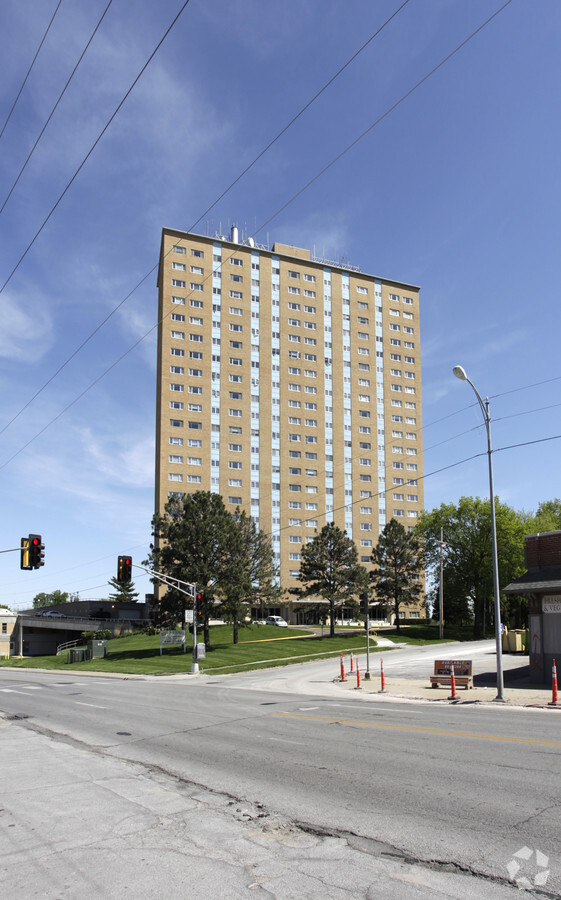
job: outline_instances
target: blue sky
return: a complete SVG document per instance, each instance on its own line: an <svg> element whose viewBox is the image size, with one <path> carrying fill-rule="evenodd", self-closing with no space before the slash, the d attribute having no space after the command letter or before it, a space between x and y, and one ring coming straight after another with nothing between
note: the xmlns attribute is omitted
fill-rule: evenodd
<svg viewBox="0 0 561 900"><path fill-rule="evenodd" d="M489 491L485 456L439 471L486 449L482 418L470 388L452 375L452 366L462 364L483 396L491 396L496 494L516 509L535 510L539 502L559 495L560 440L540 440L561 434L558 286L560 250L558 215L561 188L558 48L561 35L561 5L553 0L514 0L295 201L274 216L294 194L500 8L501 0L411 0L308 110L210 212L204 213L271 139L398 8L401 0L289 0L275 4L261 0L191 0L0 296L0 549L14 548L29 531L44 535L47 565L38 572L20 572L18 553L0 554L0 602L24 609L38 592L61 588L87 599L105 596L120 552L144 559L150 539L154 475L156 272L152 273L9 427L5 427L91 333L157 264L161 227L206 230L226 232L231 223L256 236L259 241L293 243L354 264L369 273L421 285L426 508ZM0 218L0 285L6 280L182 5L178 0L114 0ZM63 1L0 142L0 207L108 1ZM57 4L52 0L6 0L0 14L0 125L4 122ZM140 594L151 589L146 576L134 578Z"/></svg>

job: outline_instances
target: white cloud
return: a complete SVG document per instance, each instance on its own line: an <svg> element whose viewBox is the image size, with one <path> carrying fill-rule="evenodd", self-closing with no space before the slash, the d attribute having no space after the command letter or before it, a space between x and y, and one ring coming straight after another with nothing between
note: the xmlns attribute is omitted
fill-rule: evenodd
<svg viewBox="0 0 561 900"><path fill-rule="evenodd" d="M52 320L41 298L34 289L33 294L33 301L23 300L23 294L5 293L0 308L0 358L18 361L41 358L50 348L53 338Z"/></svg>
<svg viewBox="0 0 561 900"><path fill-rule="evenodd" d="M353 262L348 256L348 248L352 246L352 240L344 214L334 212L330 215L313 212L303 218L286 222L279 229L277 225L277 241L294 244L298 241L298 246L309 249L316 256L340 261L343 257L346 262ZM290 238L283 239L283 234L290 235Z"/></svg>
<svg viewBox="0 0 561 900"><path fill-rule="evenodd" d="M154 439L141 436L134 432L112 436L106 434L102 436L97 428L95 435L90 428L80 429L79 436L87 469L92 474L92 479L110 484L128 486L136 488L146 488L154 483Z"/></svg>

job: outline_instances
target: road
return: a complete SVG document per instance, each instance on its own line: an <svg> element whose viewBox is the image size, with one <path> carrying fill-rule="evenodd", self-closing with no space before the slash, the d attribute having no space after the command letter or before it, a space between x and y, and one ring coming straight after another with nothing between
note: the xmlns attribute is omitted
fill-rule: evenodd
<svg viewBox="0 0 561 900"><path fill-rule="evenodd" d="M484 897L511 896L509 864L524 846L548 857L547 895L561 897L561 865L558 836L561 822L560 721L556 713L538 710L384 703L339 693L326 677L326 662L280 670L216 678L113 678L6 670L0 670L0 710L17 726L64 739L108 759L129 761L263 808L308 833L362 843L360 852L421 866L433 876L463 879L445 896L476 896L476 887L484 885ZM415 651L388 654L388 665L412 668ZM322 896L363 896L359 893L330 894L324 886ZM426 894L402 892L400 896L439 896L437 891ZM540 868L522 868L532 880Z"/></svg>

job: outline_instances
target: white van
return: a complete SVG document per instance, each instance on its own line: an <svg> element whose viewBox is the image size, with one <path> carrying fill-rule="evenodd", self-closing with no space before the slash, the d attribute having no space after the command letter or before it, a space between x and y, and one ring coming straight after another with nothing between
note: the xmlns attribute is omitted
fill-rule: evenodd
<svg viewBox="0 0 561 900"><path fill-rule="evenodd" d="M266 620L265 619L265 624L270 625L281 627L288 627L288 623L281 617L277 616L268 616Z"/></svg>

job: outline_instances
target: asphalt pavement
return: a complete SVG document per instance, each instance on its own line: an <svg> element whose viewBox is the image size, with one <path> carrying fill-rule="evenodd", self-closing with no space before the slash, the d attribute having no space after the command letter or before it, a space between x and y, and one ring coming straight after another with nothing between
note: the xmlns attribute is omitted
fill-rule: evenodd
<svg viewBox="0 0 561 900"><path fill-rule="evenodd" d="M19 712L0 716L0 745L2 778L0 876L5 895L48 900L139 898L199 896L219 900L246 898L330 900L430 900L435 897L499 900L520 896L518 884L503 865L495 876L455 864L440 865L429 855L423 860L403 851L388 839L386 822L384 839L372 838L357 825L357 805L352 802L354 829L302 825L302 819L277 812L274 805L243 799L247 792L238 780L235 793L201 783L202 767L196 780L167 768L165 752L175 732L183 756L189 756L187 723L169 726L153 746L152 759L126 759L125 752L138 753L147 741L124 730L129 724L122 702L120 719L91 692L101 684L104 697L111 697L113 687L130 697L146 693L147 684L137 684L134 691L126 690L127 678L120 675L106 685L107 675L80 680L49 673L50 697L31 671L18 671L17 681L3 669L12 709L44 709L44 724ZM244 740L239 757L247 757L247 704L237 716L231 702L232 725L226 724L227 739L198 717L191 734L196 744L207 736L208 751L219 740L236 757L236 735ZM285 719L265 714L251 719L252 743L261 729L277 741L275 755L285 753L298 760ZM100 723L97 744L73 738L66 710ZM344 761L355 759L360 749L356 734ZM165 693L177 689L155 677L149 681ZM176 718L181 707L175 694L169 700ZM205 690L204 677L191 680L196 691ZM189 690L182 703L194 714ZM327 680L330 691L339 692L341 685ZM248 774L253 785L255 758ZM64 718L51 717L60 707ZM294 727L308 720L294 719ZM507 863L511 852L501 854ZM111 738L115 726L121 729Z"/></svg>
<svg viewBox="0 0 561 900"><path fill-rule="evenodd" d="M387 639L378 638L378 648L387 647L389 655L384 659L383 654L378 653L370 655L370 678L368 679L365 653L358 657L361 693L376 695L378 699L384 699L463 704L497 703L496 657L491 642L481 642L481 650L485 645L487 652L476 654L471 646L467 650L463 644L431 645L430 652L426 654L426 648L419 648L418 657L424 651L425 670L422 675L413 666L410 674L403 674L403 665L396 675L394 664L408 645L397 645ZM530 681L529 666L529 656L519 654L502 654L504 703L511 707L534 707L561 711L561 701L557 707L552 704L552 689L543 684L535 684ZM450 686L439 686L435 688L430 684L431 664L435 658L452 659L472 659L474 688L456 687L456 698L452 699ZM333 679L343 691L357 690L357 657L353 657L352 670L350 654L344 654L345 682L340 673ZM384 691L382 694L381 658L384 662Z"/></svg>

